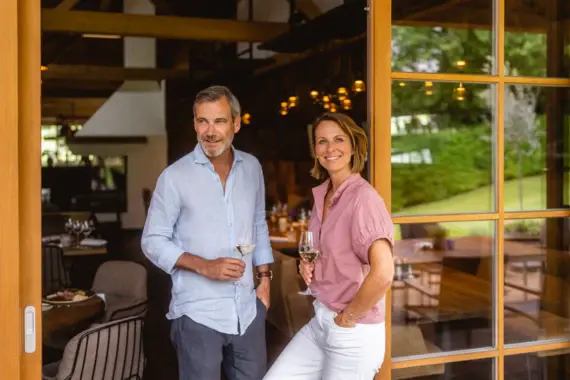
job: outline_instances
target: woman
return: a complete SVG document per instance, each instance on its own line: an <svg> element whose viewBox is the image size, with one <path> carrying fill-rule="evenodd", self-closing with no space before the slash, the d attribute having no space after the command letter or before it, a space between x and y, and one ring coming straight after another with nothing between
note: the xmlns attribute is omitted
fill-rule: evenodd
<svg viewBox="0 0 570 380"><path fill-rule="evenodd" d="M315 158L315 165L311 172L312 176L325 181L313 190L314 206L309 228L322 255L313 265L300 261L300 271L306 283L316 294L314 303L315 315L296 335L285 349L265 376L265 380L303 379L310 380L372 380L382 364L385 348L384 297L391 284L394 271L392 255L393 235L393 225L384 203L373 187L358 174L364 169L367 152L367 137L351 118L343 114L326 113L316 120L312 132L313 154Z"/></svg>

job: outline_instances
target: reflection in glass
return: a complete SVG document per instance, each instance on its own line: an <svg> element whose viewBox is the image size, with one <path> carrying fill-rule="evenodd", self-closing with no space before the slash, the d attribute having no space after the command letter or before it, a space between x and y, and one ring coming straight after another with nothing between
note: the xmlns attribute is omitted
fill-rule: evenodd
<svg viewBox="0 0 570 380"><path fill-rule="evenodd" d="M570 337L568 328L570 324L570 221L566 218L554 218L550 219L530 219L510 220L505 222L504 242L505 262L505 307L504 312L505 324L505 344L509 344Z"/></svg>
<svg viewBox="0 0 570 380"><path fill-rule="evenodd" d="M525 380L529 379L536 380L547 380L570 379L570 350L564 349L560 350L544 351L518 355L506 356L504 360L504 378L516 380L520 379Z"/></svg>
<svg viewBox="0 0 570 380"><path fill-rule="evenodd" d="M458 379L489 380L494 379L494 363L493 359L482 359L476 360L443 364L438 364L392 370L392 380L406 379L411 380L435 380ZM512 379L506 376L505 379Z"/></svg>
<svg viewBox="0 0 570 380"><path fill-rule="evenodd" d="M504 181L504 199L506 211L539 210L558 208L567 208L568 179L565 174L568 163L568 138L567 101L569 93L567 87L544 87L521 85L506 85L504 93Z"/></svg>
<svg viewBox="0 0 570 380"><path fill-rule="evenodd" d="M442 352L493 346L494 327L493 318L493 283L492 279L494 236L494 221L475 221L471 222L404 224L398 226L395 248L396 272L392 290L392 357L400 357L416 355L437 354ZM407 267L411 266L411 276Z"/></svg>
<svg viewBox="0 0 570 380"><path fill-rule="evenodd" d="M472 2L439 0L440 1L417 2L410 6L410 2L402 1L392 1L392 71L423 72L492 74L492 69L494 65L493 48L494 33L493 28L493 0L482 0L477 2L476 11L474 11Z"/></svg>
<svg viewBox="0 0 570 380"><path fill-rule="evenodd" d="M395 214L438 214L494 211L493 158L492 86L479 84L441 82L393 81L392 88L392 210Z"/></svg>
<svg viewBox="0 0 570 380"><path fill-rule="evenodd" d="M513 76L556 77L568 77L569 50L565 48L569 44L568 35L564 29L567 25L556 20L567 20L570 16L570 9L565 1L553 0L530 1L510 0L505 0L505 74Z"/></svg>

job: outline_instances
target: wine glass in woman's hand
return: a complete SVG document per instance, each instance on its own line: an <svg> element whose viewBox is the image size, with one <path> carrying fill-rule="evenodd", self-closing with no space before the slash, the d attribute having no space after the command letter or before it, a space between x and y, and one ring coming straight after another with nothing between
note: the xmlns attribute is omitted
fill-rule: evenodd
<svg viewBox="0 0 570 380"><path fill-rule="evenodd" d="M314 263L320 256L320 251L314 247L313 233L310 231L301 231L299 243L299 254L304 263L305 264L301 264L301 268L302 274L307 283L307 273L302 273L306 270L303 268L310 264L311 270L314 270ZM310 284L306 290L298 292L302 295L315 295L319 292L313 292L310 288Z"/></svg>

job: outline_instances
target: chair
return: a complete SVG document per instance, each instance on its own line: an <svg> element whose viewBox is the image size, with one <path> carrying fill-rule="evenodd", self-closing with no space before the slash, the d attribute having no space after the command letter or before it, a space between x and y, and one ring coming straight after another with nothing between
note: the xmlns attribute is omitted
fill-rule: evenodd
<svg viewBox="0 0 570 380"><path fill-rule="evenodd" d="M70 286L70 277L67 268L65 268L63 260L63 251L59 246L42 245L42 294L47 295L62 289L63 288Z"/></svg>
<svg viewBox="0 0 570 380"><path fill-rule="evenodd" d="M273 251L274 262L272 266L274 276L271 288L271 306L268 312L267 321L287 337L292 338L313 316L312 298L297 293L306 286L298 272L297 260L278 251Z"/></svg>
<svg viewBox="0 0 570 380"><path fill-rule="evenodd" d="M78 334L67 344L61 361L48 364L43 367L43 380L142 380L146 360L143 344L143 328L144 322L142 317L131 317L110 322L93 327Z"/></svg>
<svg viewBox="0 0 570 380"><path fill-rule="evenodd" d="M96 293L100 293L104 294L106 305L106 310L101 322L106 322L118 319L134 316L145 316L147 305L147 270L143 265L129 261L114 260L103 263L98 269L95 276L91 290Z"/></svg>

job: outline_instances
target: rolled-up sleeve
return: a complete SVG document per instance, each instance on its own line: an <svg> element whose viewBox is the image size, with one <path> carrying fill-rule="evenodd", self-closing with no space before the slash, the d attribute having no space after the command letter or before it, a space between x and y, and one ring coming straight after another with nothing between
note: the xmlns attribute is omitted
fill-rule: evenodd
<svg viewBox="0 0 570 380"><path fill-rule="evenodd" d="M167 169L160 176L157 182L152 198L144 228L141 243L142 249L147 258L154 264L169 274L173 271L176 263L184 251L173 242L174 227L178 219L181 203L179 195L171 180Z"/></svg>
<svg viewBox="0 0 570 380"><path fill-rule="evenodd" d="M255 211L256 241L256 247L252 257L254 266L258 266L266 264L270 264L274 262L269 236L268 226L266 221L265 198L265 186L262 168L258 165L259 182L256 197Z"/></svg>
<svg viewBox="0 0 570 380"><path fill-rule="evenodd" d="M361 261L366 264L369 264L369 258L368 251L371 245L377 240L382 239L386 239L393 248L394 243L393 238L393 225L392 220L383 200L373 187L365 190L360 194L355 202L352 227L352 243L354 251Z"/></svg>

